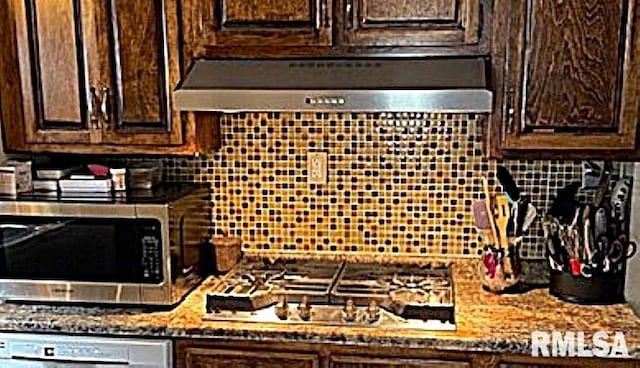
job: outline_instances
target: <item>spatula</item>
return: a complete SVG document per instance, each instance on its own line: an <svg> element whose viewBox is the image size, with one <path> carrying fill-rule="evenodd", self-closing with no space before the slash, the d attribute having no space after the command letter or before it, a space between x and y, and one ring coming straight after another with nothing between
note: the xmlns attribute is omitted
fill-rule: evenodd
<svg viewBox="0 0 640 368"><path fill-rule="evenodd" d="M519 200L521 192L511 174L507 168L503 166L497 166L496 176L502 186L504 191L511 199L514 202Z"/></svg>
<svg viewBox="0 0 640 368"><path fill-rule="evenodd" d="M507 234L507 227L508 225L510 212L509 203L506 197L502 195L503 196L497 196L496 199L497 214L496 223L498 229L499 235L499 243L501 248L507 249L509 245Z"/></svg>
<svg viewBox="0 0 640 368"><path fill-rule="evenodd" d="M495 244L495 240L493 237L490 225L489 215L487 212L486 200L476 200L472 205L475 226L484 233L486 244Z"/></svg>
<svg viewBox="0 0 640 368"><path fill-rule="evenodd" d="M482 178L483 193L484 191L485 198L484 202L485 202L486 211L489 222L489 228L491 232L492 239L494 243L498 241L498 238L495 221L492 208L491 194L489 190L488 180L484 175Z"/></svg>

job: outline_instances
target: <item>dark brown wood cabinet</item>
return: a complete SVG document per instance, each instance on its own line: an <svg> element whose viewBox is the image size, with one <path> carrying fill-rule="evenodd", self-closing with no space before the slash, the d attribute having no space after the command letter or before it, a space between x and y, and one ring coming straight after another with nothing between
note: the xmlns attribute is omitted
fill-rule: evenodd
<svg viewBox="0 0 640 368"><path fill-rule="evenodd" d="M521 0L496 0L494 9L493 46L493 73L495 80L495 110L490 145L506 156L527 151L531 157L551 156L564 157L609 157L612 151L630 151L636 148L637 117L640 100L638 91L640 66L638 52L640 40L636 22L639 0L615 0L609 1L587 0L543 1Z"/></svg>
<svg viewBox="0 0 640 368"><path fill-rule="evenodd" d="M219 341L196 339L179 339L174 342L175 352L175 368L271 368L282 367L305 368L438 368L575 368L579 367L589 368L610 367L625 368L638 367L640 363L636 361L626 360L587 358L541 358L522 355L513 355L494 353L443 351L424 348L402 348L374 346L351 346L336 344L309 344L300 342L276 343L233 340Z"/></svg>
<svg viewBox="0 0 640 368"><path fill-rule="evenodd" d="M432 1L412 0L340 0L343 29L340 30L341 42L348 45L371 46L451 46L471 44L477 43L479 39L481 14L480 9L480 0L436 0Z"/></svg>
<svg viewBox="0 0 640 368"><path fill-rule="evenodd" d="M27 144L42 143L92 143L101 141L101 134L98 123L93 121L91 86L99 84L100 78L97 58L87 56L97 54L97 30L95 26L95 9L91 2L67 1L44 2L43 1L9 1L1 6L4 11L3 24L14 24L16 28L8 29L0 37L15 53L3 52L4 60L7 66L2 76L3 81L11 80L14 90L5 89L3 95L3 106L11 113L11 103L23 102L17 109L24 115L23 138ZM13 126L20 123L5 114L5 130L10 131ZM6 145L10 150L15 141L7 140ZM16 56L18 64L9 59L10 56ZM8 69L15 64L15 70Z"/></svg>
<svg viewBox="0 0 640 368"><path fill-rule="evenodd" d="M143 0L139 1L107 0L98 2L83 0L38 1L34 0L1 0L0 11L3 20L0 24L0 62L3 66L0 70L0 101L5 133L5 149L9 151L101 153L190 153L196 146L194 114L185 114L184 120L171 106L171 92L180 80L178 10L177 0Z"/></svg>
<svg viewBox="0 0 640 368"><path fill-rule="evenodd" d="M277 368L281 367L300 368L319 368L319 359L316 355L291 353L269 352L217 349L193 348L186 348L177 363L177 368Z"/></svg>
<svg viewBox="0 0 640 368"><path fill-rule="evenodd" d="M182 4L182 24L185 42L184 51L185 68L194 58L221 57L322 57L410 55L414 56L435 55L485 55L489 53L488 33L484 11L490 8L491 0L433 0L429 1L411 0L271 0L267 1L225 0L184 0Z"/></svg>
<svg viewBox="0 0 640 368"><path fill-rule="evenodd" d="M588 360L577 358L558 358L554 359L546 358L527 358L523 357L519 358L523 362L511 363L503 363L499 364L498 368L597 368L601 367L616 368L633 368L638 367L640 363L631 361L619 361L613 360L605 362L601 361ZM536 362L537 359L541 362Z"/></svg>
<svg viewBox="0 0 640 368"><path fill-rule="evenodd" d="M202 54L224 52L220 49L234 48L308 46L329 46L332 42L332 0L186 0L182 2L183 22L187 43L194 54Z"/></svg>

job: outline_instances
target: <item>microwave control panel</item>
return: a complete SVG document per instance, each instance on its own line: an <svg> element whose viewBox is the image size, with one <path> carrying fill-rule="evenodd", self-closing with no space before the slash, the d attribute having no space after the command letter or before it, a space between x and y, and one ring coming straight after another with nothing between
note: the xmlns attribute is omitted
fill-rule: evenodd
<svg viewBox="0 0 640 368"><path fill-rule="evenodd" d="M159 224L154 223L152 224L141 224L139 228L139 237L141 244L141 257L142 275L144 282L153 283L159 283L163 281L162 258L162 242L160 228Z"/></svg>

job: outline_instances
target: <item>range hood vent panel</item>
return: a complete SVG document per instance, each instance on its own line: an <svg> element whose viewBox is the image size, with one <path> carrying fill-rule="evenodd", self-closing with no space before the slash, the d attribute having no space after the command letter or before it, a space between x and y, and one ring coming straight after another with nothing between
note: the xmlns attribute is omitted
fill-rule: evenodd
<svg viewBox="0 0 640 368"><path fill-rule="evenodd" d="M487 67L485 59L478 58L468 59L419 59L317 60L200 60L196 62L175 93L175 104L180 111L364 111L370 112L397 111L460 112L491 112L492 94L487 88Z"/></svg>

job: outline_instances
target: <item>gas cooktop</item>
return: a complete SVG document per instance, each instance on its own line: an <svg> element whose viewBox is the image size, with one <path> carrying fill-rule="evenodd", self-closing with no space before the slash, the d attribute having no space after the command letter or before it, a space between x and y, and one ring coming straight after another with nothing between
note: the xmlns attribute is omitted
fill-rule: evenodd
<svg viewBox="0 0 640 368"><path fill-rule="evenodd" d="M214 320L300 324L345 325L365 327L419 329L426 330L455 330L453 286L450 269L442 265L415 266L411 265L392 265L295 261L282 261L273 263L260 261L252 261L239 264L212 286L207 295L205 319Z"/></svg>

